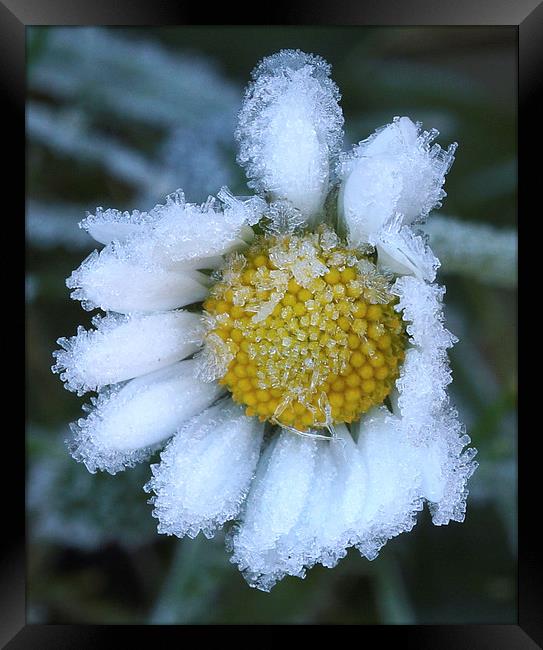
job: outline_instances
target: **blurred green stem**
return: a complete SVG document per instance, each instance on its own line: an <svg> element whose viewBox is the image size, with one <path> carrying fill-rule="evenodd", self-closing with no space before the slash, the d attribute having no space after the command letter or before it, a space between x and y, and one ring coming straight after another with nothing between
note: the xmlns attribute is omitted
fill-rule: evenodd
<svg viewBox="0 0 543 650"><path fill-rule="evenodd" d="M372 563L375 586L376 603L379 611L380 619L383 624L416 624L416 618L411 605L397 559L393 554L389 553L386 557L380 557Z"/></svg>
<svg viewBox="0 0 543 650"><path fill-rule="evenodd" d="M515 288L517 284L517 270L516 266L517 248L517 235L512 229L499 229L486 225L461 221L452 216L430 216L428 223L424 225L424 231L429 235L430 244L441 263L441 270L445 273L451 273L473 277L485 283L505 288Z"/></svg>
<svg viewBox="0 0 543 650"><path fill-rule="evenodd" d="M175 547L170 566L167 570L163 586L149 616L149 622L153 624L197 624L213 622L217 616L218 594L228 576L233 570L224 553L224 540L222 534L210 540L200 534L194 539L185 538L181 541L174 541Z"/></svg>
<svg viewBox="0 0 543 650"><path fill-rule="evenodd" d="M200 556L206 541L200 536L192 540L186 539L176 543L171 565L166 573L164 584L149 618L149 624L181 624L194 621L195 616L202 607L202 602L207 600L196 597L191 588L192 584L197 578L198 571L201 566Z"/></svg>

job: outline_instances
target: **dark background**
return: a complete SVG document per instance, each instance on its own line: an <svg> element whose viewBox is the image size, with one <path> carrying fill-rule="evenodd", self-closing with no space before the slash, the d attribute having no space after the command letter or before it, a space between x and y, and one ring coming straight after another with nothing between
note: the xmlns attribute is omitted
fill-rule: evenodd
<svg viewBox="0 0 543 650"><path fill-rule="evenodd" d="M336 569L314 568L304 581L288 577L268 595L251 590L228 560L221 541L167 539L157 535L143 486L150 474L147 464L116 476L92 475L70 458L62 442L68 435L67 423L79 417L82 400L65 390L50 370L56 337L73 334L78 324L89 325L91 316L69 299L64 280L94 246L76 226L88 208L148 209L178 187L185 188L189 201L201 201L227 183L235 193L247 193L243 175L236 166L233 132L244 86L257 60L287 46L323 55L333 66L333 76L340 89L346 124L346 146L363 138L396 115L407 115L441 131L440 143L460 142L456 161L448 177L443 213L461 220L512 229L516 222L516 30L512 28L383 28L365 27L319 28L282 27L56 28L28 28L27 207L28 532L28 621L47 623L316 623L513 623L516 619L516 294L514 282L480 280L477 273L456 275L443 270L449 328L462 339L450 354L455 378L451 391L478 452L480 467L471 481L466 522L434 528L425 512L412 532L390 541L371 564L352 550Z"/></svg>

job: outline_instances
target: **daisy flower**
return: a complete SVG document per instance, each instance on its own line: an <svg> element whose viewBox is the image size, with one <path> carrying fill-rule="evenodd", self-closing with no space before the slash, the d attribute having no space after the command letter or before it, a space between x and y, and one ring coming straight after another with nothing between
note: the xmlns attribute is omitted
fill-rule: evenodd
<svg viewBox="0 0 543 650"><path fill-rule="evenodd" d="M436 525L464 519L468 479L476 467L468 438L446 393L451 377L446 350L457 340L444 326L442 299L445 289L434 282L439 262L414 226L442 204L444 179L454 159L455 143L446 150L433 143L438 133L401 116L342 154L343 120L337 87L330 77L330 66L319 57L288 49L265 59L255 68L238 118L239 163L245 168L254 197L235 197L225 187L203 205L189 204L180 189L147 213L99 209L80 224L104 248L91 254L66 282L86 310L102 309L107 315L94 318L91 332L80 327L75 337L60 340L54 368L69 389L80 394L95 391L85 417L72 425L71 454L90 470L115 473L144 460L169 439L147 485L160 534L210 537L227 522L227 548L250 585L266 591L286 575L302 577L316 562L333 568L352 545L371 561L388 539L411 529L426 501Z"/></svg>

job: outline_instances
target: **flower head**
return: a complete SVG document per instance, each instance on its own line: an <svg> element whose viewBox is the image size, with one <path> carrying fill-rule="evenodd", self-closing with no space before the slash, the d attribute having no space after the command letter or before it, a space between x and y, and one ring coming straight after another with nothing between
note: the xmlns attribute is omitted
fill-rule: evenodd
<svg viewBox="0 0 543 650"><path fill-rule="evenodd" d="M261 61L247 90L236 134L240 144L239 162L246 168L254 197L235 197L225 188L201 206L187 203L180 189L147 213L99 209L80 224L104 247L90 255L66 282L86 309L100 308L108 315L94 317L94 329L60 341L53 370L78 394L97 390L85 417L72 425L71 453L91 471L106 470L112 474L141 462L170 438L145 488L151 493L159 532L180 536L212 535L229 521L227 544L233 559L251 585L267 591L285 575L303 576L316 562L332 568L352 545L371 560L388 539L413 527L418 511L428 502L435 525L464 520L467 480L476 467L467 437L447 396L450 373L446 351L457 341L443 325L443 287L433 283L439 262L414 226L444 199L443 184L457 145L444 151L434 143L437 131L424 131L407 117L397 118L344 155L341 151L343 118L329 66L319 57L296 51L283 51Z"/></svg>

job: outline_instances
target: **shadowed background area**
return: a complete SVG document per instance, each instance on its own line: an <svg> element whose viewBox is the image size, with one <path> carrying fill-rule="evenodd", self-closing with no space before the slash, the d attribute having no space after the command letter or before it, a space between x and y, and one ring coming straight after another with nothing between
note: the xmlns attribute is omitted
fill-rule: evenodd
<svg viewBox="0 0 543 650"><path fill-rule="evenodd" d="M512 623L516 621L516 37L515 28L312 28L288 27L47 28L28 28L27 179L27 425L28 622L39 623ZM180 186L189 201L198 203L227 184L235 194L248 194L243 173L237 166L233 131L250 71L262 57L286 47L320 54L333 65L333 77L340 89L346 126L345 149L397 115L406 115L440 131L439 143L459 142L458 156L445 185L448 196L438 216L431 216L426 230L442 265L438 279L447 284L446 309L449 327L461 340L450 353L453 371L452 396L475 446L480 466L471 481L466 522L435 528L424 511L414 531L389 541L375 561L369 562L352 549L336 569L313 568L305 581L287 577L267 595L249 588L224 551L223 538L184 540L159 536L143 486L151 474L147 463L116 475L92 474L70 458L65 446L69 422L80 417L83 400L66 391L50 370L57 337L74 335L77 325L90 326L91 315L71 299L63 281L95 246L76 223L97 206L148 210Z"/></svg>

